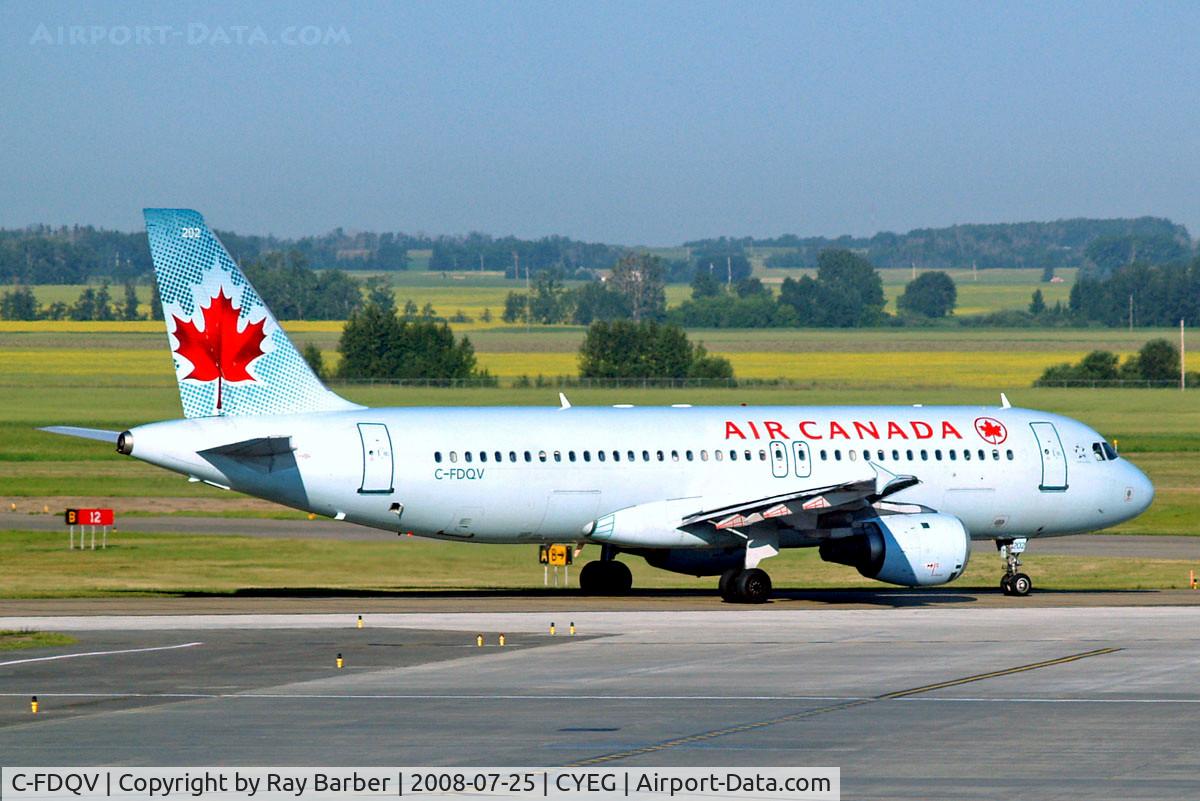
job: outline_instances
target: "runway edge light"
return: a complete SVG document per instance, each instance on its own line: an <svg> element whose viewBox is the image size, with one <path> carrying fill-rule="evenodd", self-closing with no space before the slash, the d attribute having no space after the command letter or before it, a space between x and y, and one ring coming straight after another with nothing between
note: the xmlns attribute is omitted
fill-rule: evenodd
<svg viewBox="0 0 1200 801"><path fill-rule="evenodd" d="M554 622L552 620L549 627L549 634L553 637L556 633L556 627Z"/></svg>
<svg viewBox="0 0 1200 801"><path fill-rule="evenodd" d="M572 620L569 625L569 634L574 637L576 630L575 623Z"/></svg>
<svg viewBox="0 0 1200 801"><path fill-rule="evenodd" d="M35 715L38 714L39 708L39 703L38 699L35 694L31 699L30 705L31 713Z"/></svg>
<svg viewBox="0 0 1200 801"><path fill-rule="evenodd" d="M339 652L336 657L336 666L338 669L342 669L344 665L343 655Z"/></svg>
<svg viewBox="0 0 1200 801"><path fill-rule="evenodd" d="M478 634L476 638L476 643L477 647L482 647L484 644L484 637L482 634Z"/></svg>
<svg viewBox="0 0 1200 801"><path fill-rule="evenodd" d="M364 625L362 616L361 614L357 616L356 626L358 629L362 629Z"/></svg>
<svg viewBox="0 0 1200 801"><path fill-rule="evenodd" d="M498 637L498 644L501 646L505 646L506 640L504 633L500 633Z"/></svg>

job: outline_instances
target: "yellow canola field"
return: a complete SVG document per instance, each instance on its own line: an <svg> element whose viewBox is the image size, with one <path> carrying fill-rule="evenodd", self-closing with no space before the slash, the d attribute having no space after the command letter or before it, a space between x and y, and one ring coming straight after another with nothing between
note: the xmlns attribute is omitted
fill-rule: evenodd
<svg viewBox="0 0 1200 801"><path fill-rule="evenodd" d="M969 352L935 351L792 353L751 351L719 353L730 360L739 379L784 379L825 384L900 386L952 386L993 389L1029 387L1049 365L1081 359L1085 352ZM110 385L151 380L169 381L173 378L172 361L166 349L8 348L0 349L0 381L60 383L65 379L84 378ZM500 378L574 376L578 375L578 358L576 352L504 352L477 352L478 364ZM336 366L336 352L328 352L325 359L329 367Z"/></svg>

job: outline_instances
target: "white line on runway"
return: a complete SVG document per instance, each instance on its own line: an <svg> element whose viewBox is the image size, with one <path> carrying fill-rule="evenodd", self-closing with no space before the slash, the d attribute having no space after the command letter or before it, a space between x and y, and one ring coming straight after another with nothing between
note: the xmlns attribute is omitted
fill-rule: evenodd
<svg viewBox="0 0 1200 801"><path fill-rule="evenodd" d="M315 700L546 700L554 701L571 700L643 701L654 700L761 702L800 701L844 702L873 700L912 703L928 702L945 703L1007 703L1112 704L1200 704L1200 698L989 698L979 697L945 698L914 696L896 699L879 699L874 696L799 696L783 695L761 696L678 695L672 696L646 695L588 695L568 694L508 695L454 694L330 694L246 693L135 693L42 692L43 697L76 698L216 699ZM26 697L28 693L0 692L0 697Z"/></svg>
<svg viewBox="0 0 1200 801"><path fill-rule="evenodd" d="M177 645L103 651L77 653L13 660L0 662L0 667L21 664L69 659L85 657L138 653L171 650L201 646L203 642L191 642Z"/></svg>

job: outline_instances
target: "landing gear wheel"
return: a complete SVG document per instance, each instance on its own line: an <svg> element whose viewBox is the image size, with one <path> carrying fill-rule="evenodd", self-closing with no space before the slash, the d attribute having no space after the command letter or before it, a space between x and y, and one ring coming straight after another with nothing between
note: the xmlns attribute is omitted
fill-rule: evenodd
<svg viewBox="0 0 1200 801"><path fill-rule="evenodd" d="M1000 588L1005 595L1011 595L1010 581L1010 577L1006 575L1001 578L1000 583Z"/></svg>
<svg viewBox="0 0 1200 801"><path fill-rule="evenodd" d="M720 577L718 587L721 598L726 602L734 602L737 600L734 587L737 578L743 570L740 568L734 568L724 572Z"/></svg>
<svg viewBox="0 0 1200 801"><path fill-rule="evenodd" d="M1009 593L1014 596L1023 597L1028 595L1032 588L1032 583L1030 577L1023 573L1017 573L1009 579Z"/></svg>
<svg viewBox="0 0 1200 801"><path fill-rule="evenodd" d="M584 565L579 574L579 585L582 592L586 595L597 595L603 593L606 563L599 561L590 561Z"/></svg>
<svg viewBox="0 0 1200 801"><path fill-rule="evenodd" d="M633 581L632 574L627 565L622 562L614 561L605 563L608 567L609 571L609 577L608 594L617 595L622 595L626 594L631 590Z"/></svg>
<svg viewBox="0 0 1200 801"><path fill-rule="evenodd" d="M739 600L745 603L758 604L764 603L769 599L772 588L770 577L764 570L753 568L741 572L733 582L735 592Z"/></svg>
<svg viewBox="0 0 1200 801"><path fill-rule="evenodd" d="M632 575L630 569L624 563L616 561L591 561L584 565L579 576L580 588L583 593L589 595L621 595L629 592L632 586Z"/></svg>

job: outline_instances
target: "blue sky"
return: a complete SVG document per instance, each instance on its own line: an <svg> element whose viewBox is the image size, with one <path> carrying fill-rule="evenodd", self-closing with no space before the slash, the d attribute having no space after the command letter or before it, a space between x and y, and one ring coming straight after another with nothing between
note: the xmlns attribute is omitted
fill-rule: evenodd
<svg viewBox="0 0 1200 801"><path fill-rule="evenodd" d="M968 222L1000 222L1080 216L1165 215L1200 232L1199 4L765 3L294 3L246 7L240 3L4 3L0 55L0 226L79 222L135 230L144 205L197 207L216 226L249 233L305 234L332 228L568 236L629 244L668 244L714 235L857 234ZM317 43L288 43L319 34Z"/></svg>

